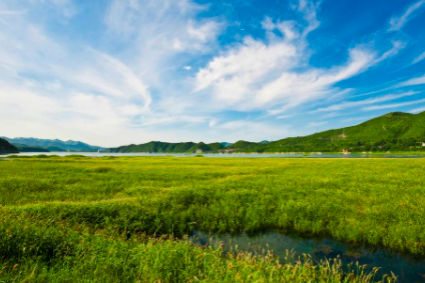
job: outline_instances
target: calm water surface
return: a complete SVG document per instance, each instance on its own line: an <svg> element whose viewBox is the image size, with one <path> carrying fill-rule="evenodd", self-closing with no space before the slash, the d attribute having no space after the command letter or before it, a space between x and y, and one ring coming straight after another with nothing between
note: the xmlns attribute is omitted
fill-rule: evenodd
<svg viewBox="0 0 425 283"><path fill-rule="evenodd" d="M287 250L292 250L300 255L304 253L311 255L314 261L335 258L339 256L344 265L357 261L362 265L367 264L367 271L371 271L373 267L380 267L377 280L380 280L384 274L390 274L391 270L398 278L399 282L404 283L425 282L425 258L416 258L411 255L403 254L382 248L362 245L349 244L328 238L311 238L305 237L292 233L284 233L272 232L254 235L241 234L236 236L228 235L210 235L196 230L191 238L193 242L201 245L223 243L225 248L228 249L232 246L238 245L238 251L247 251L261 254L262 249L269 249L280 258L284 258Z"/></svg>
<svg viewBox="0 0 425 283"><path fill-rule="evenodd" d="M200 154L201 155L206 157L229 158L247 157L254 158L298 158L302 157L307 158L372 158L376 157L389 158L425 158L425 155L408 155L386 154L379 155L367 154L347 154L349 155L341 154L289 154ZM109 153L87 152L50 152L46 153L32 152L28 152L24 153L15 154L18 155L31 156L43 154L46 155L56 155L60 156L75 155L82 155L90 157L123 156L163 156L186 157L192 157L198 155L198 154L194 154L164 153Z"/></svg>

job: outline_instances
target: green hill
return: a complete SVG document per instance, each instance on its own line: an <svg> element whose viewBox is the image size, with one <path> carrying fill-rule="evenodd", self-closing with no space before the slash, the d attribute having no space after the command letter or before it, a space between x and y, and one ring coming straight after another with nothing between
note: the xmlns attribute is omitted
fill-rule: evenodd
<svg viewBox="0 0 425 283"><path fill-rule="evenodd" d="M416 115L399 112L393 112L374 119L370 120L359 125L340 129L331 130L303 137L288 138L272 142L262 145L259 144L253 145L246 144L245 146L237 148L238 151L253 152L339 152L346 150L353 152L374 151L425 151L425 112Z"/></svg>
<svg viewBox="0 0 425 283"><path fill-rule="evenodd" d="M238 149L243 149L248 148L261 146L259 145L263 144L261 143L250 142L241 140L227 147L229 149L237 150Z"/></svg>
<svg viewBox="0 0 425 283"><path fill-rule="evenodd" d="M201 143L186 142L182 143L170 143L155 141L153 141L148 143L144 144L124 146L116 148L111 148L104 151L104 152L119 153L135 153L139 152L156 153L184 153L207 152L216 152L225 147L219 143L206 144L201 142Z"/></svg>
<svg viewBox="0 0 425 283"><path fill-rule="evenodd" d="M0 139L0 154L18 153L19 152L18 149L7 141L1 138Z"/></svg>
<svg viewBox="0 0 425 283"><path fill-rule="evenodd" d="M42 147L35 146L31 146L20 144L12 144L18 148L19 152L49 152L51 151L47 149Z"/></svg>
<svg viewBox="0 0 425 283"><path fill-rule="evenodd" d="M125 146L106 150L105 152L119 152L123 153L140 152L163 153L180 153L209 152L320 152L341 152L345 150L353 152L358 152L371 151L375 152L396 151L425 151L425 112L416 115L407 113L398 112L394 112L373 119L365 122L359 125L340 129L335 129L302 137L293 137L271 142L265 141L258 143L245 141L241 140L233 144L223 143L213 143L209 144L188 142L184 143L180 143L150 142L145 144Z"/></svg>

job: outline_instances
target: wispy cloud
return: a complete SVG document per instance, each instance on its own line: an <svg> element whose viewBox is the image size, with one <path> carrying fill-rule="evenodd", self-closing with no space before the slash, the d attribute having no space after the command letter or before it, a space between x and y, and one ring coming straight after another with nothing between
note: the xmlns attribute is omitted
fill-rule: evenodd
<svg viewBox="0 0 425 283"><path fill-rule="evenodd" d="M316 127L324 125L328 123L329 122L324 121L322 122L312 122L307 125L307 127Z"/></svg>
<svg viewBox="0 0 425 283"><path fill-rule="evenodd" d="M285 119L287 119L293 117L292 115L282 115L275 117L280 120Z"/></svg>
<svg viewBox="0 0 425 283"><path fill-rule="evenodd" d="M417 2L408 7L404 14L398 17L395 17L390 20L390 26L388 30L389 31L398 31L410 20L419 14L419 9L425 4L425 0L421 0Z"/></svg>
<svg viewBox="0 0 425 283"><path fill-rule="evenodd" d="M423 76L410 79L400 83L397 84L393 87L403 87L410 86L421 85L425 84L425 75L423 75Z"/></svg>
<svg viewBox="0 0 425 283"><path fill-rule="evenodd" d="M371 71L384 71L380 78L392 73L407 80L394 87L415 86L414 90L421 90L417 85L425 84L425 77L414 78L407 72L400 75L393 70L390 58L403 55L402 49L410 47L404 37L390 33L376 35L373 41L364 43L364 37L355 37L335 48L323 45L329 29L321 29L320 21L330 24L320 6L321 1L299 0L294 6L278 5L286 11L277 17L275 13L263 13L252 4L254 12L248 23L230 10L242 8L235 4L224 9L221 0L203 4L193 0L104 0L102 9L95 9L91 1L53 0L0 1L0 121L2 125L2 135L30 135L48 138L79 139L106 146L153 140L178 141L189 140L222 141L275 139L312 132L326 121L330 124L348 108L382 107L376 104L407 100L419 92L407 91L377 96L379 92L387 93L390 88L374 91L379 85L371 87L370 77L361 75ZM411 7L402 17L392 20L394 26L401 26L419 13L423 0ZM360 99L359 92L370 98L359 101L348 101ZM344 41L343 37L331 33L337 40ZM422 55L415 59L416 63L423 59ZM318 111L307 111L320 106Z"/></svg>
<svg viewBox="0 0 425 283"><path fill-rule="evenodd" d="M423 107L414 109L408 112L413 113L415 114L420 113L425 111L425 106Z"/></svg>
<svg viewBox="0 0 425 283"><path fill-rule="evenodd" d="M320 108L314 111L315 112L321 112L338 111L351 108L367 105L395 100L406 97L415 95L421 93L417 91L408 91L406 92L389 94L373 98L366 99L364 100L345 102L338 104L332 105L324 108Z"/></svg>
<svg viewBox="0 0 425 283"><path fill-rule="evenodd" d="M419 99L421 100L417 100L405 102L391 104L379 105L371 106L362 108L363 111L370 111L375 110L390 109L399 108L412 105L423 103L425 103L425 99Z"/></svg>
<svg viewBox="0 0 425 283"><path fill-rule="evenodd" d="M306 35L318 27L319 23L316 18L316 10L318 6L306 1L300 1L298 11L303 13L308 25L303 27L292 21L275 22L268 18L263 21L263 27L269 35L268 40L262 41L247 37L242 44L236 46L220 56L213 58L206 67L200 70L196 77L196 92L204 91L212 93L217 101L226 107L244 111L256 109L269 109L269 113L278 114L292 108L336 93L341 91L333 85L362 73L373 65L394 55L404 46L402 42L394 42L392 49L387 51L380 56L374 51L360 45L349 50L346 62L331 68L322 69L307 65L310 55Z"/></svg>
<svg viewBox="0 0 425 283"><path fill-rule="evenodd" d="M413 60L412 64L414 64L418 63L423 60L425 59L425 52L424 52L421 54Z"/></svg>
<svg viewBox="0 0 425 283"><path fill-rule="evenodd" d="M59 129L63 129L61 136L66 139L79 138L65 133L76 135L83 132L88 142L99 143L99 132L133 132L130 136L146 139L156 130L146 128L156 124L165 125L175 123L187 124L192 123L200 124L206 122L201 113L193 113L185 115L180 112L172 113L179 108L175 103L171 109L162 110L165 99L159 100L157 86L167 77L164 71L177 61L184 66L184 61L178 58L179 54L203 53L209 46L213 46L221 24L213 19L196 20L197 14L205 8L190 1L143 1L152 8L147 12L140 0L133 1L113 1L106 17L109 29L102 35L111 39L115 38L122 44L126 42L128 56L115 56L86 45L74 45L72 41L54 38L47 32L43 22L24 14L20 17L8 17L8 25L0 28L0 41L5 43L0 50L0 83L1 87L0 104L1 120L3 124L13 118L15 128L6 129L10 133L17 133L23 129L32 128L47 137L55 137ZM169 83L169 98L176 93L175 100L181 103L186 100L178 97L179 90L184 91L184 83L183 87L175 91ZM51 4L64 9L73 3L70 1L51 0ZM32 5L46 5L50 2L34 0ZM121 137L104 140L115 144ZM181 43L180 48L174 48L173 43L177 41ZM123 33L126 37L121 37L115 33ZM33 123L37 126L22 126ZM9 7L20 7L18 3ZM27 113L18 116L13 113ZM152 37L146 41L144 36ZM191 103L186 103L185 107L189 107ZM161 90L167 92L166 86ZM118 28L123 23L123 29Z"/></svg>
<svg viewBox="0 0 425 283"><path fill-rule="evenodd" d="M0 10L0 15L21 15L26 13L26 10L15 11L5 10Z"/></svg>

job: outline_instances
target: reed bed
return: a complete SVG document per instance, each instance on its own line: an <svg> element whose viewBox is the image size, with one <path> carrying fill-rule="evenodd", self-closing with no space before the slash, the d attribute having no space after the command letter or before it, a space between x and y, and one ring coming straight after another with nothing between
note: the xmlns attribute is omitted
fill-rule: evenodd
<svg viewBox="0 0 425 283"><path fill-rule="evenodd" d="M375 282L374 273L366 273L361 266L343 267L338 260L312 262L308 255L299 257L289 252L286 259L280 260L269 253L258 255L236 251L228 253L220 247L201 247L192 244L183 237L195 229L216 233L233 233L288 229L311 234L331 236L343 241L367 243L421 255L425 254L425 182L425 159L295 159L136 157L105 158L69 157L45 157L41 158L7 158L0 162L0 207L0 281L11 282L263 282ZM392 282L394 277L386 277L383 281Z"/></svg>

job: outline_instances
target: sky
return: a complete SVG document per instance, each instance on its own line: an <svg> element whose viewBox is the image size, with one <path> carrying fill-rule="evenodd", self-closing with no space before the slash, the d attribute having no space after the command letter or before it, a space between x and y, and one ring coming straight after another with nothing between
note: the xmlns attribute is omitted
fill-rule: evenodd
<svg viewBox="0 0 425 283"><path fill-rule="evenodd" d="M107 147L154 141L177 142L222 142L276 140L291 136L305 135L329 129L352 126L389 112L400 111L416 114L425 110L425 0L346 0L127 0L0 0L0 136L76 140Z"/></svg>

